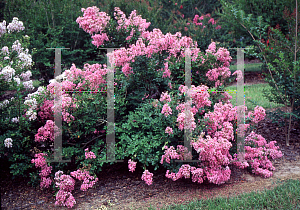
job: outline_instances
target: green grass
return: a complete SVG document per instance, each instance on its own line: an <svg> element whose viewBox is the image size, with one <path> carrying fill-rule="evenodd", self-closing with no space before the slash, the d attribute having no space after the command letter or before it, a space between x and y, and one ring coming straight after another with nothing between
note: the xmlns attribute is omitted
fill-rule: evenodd
<svg viewBox="0 0 300 210"><path fill-rule="evenodd" d="M247 106L248 110L254 110L254 109L258 104L258 106L262 106L264 108L275 108L280 107L283 105L271 102L267 99L268 98L263 97L263 91L266 90L270 90L271 88L268 83L264 83L266 84L260 84L246 85L244 86L245 98L245 105ZM235 91L237 90L236 86L228 86L226 89L228 93L232 96L232 99L230 100L233 105L236 105L236 93Z"/></svg>
<svg viewBox="0 0 300 210"><path fill-rule="evenodd" d="M261 69L262 63L252 63L248 64L245 64L244 67L244 71L247 72L255 72L259 71L260 73ZM229 67L232 73L233 72L237 70L237 66L235 63L234 65L230 65L230 67Z"/></svg>
<svg viewBox="0 0 300 210"><path fill-rule="evenodd" d="M173 205L163 208L163 210L178 210L207 209L211 210L226 209L230 210L237 209L282 209L286 210L291 209L300 209L300 180L287 180L273 189L249 193L240 195L235 197L227 198L222 198L220 197L212 199L202 200L197 201L195 200L186 205L181 204L179 205ZM153 210L156 209L150 206L147 210Z"/></svg>

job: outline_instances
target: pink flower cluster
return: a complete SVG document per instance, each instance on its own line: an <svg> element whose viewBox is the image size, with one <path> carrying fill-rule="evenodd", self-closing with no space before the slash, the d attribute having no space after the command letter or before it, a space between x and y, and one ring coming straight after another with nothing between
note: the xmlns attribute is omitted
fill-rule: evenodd
<svg viewBox="0 0 300 210"><path fill-rule="evenodd" d="M132 44L128 49L123 48L116 50L110 57L110 62L113 58L116 62L116 67L122 66L122 71L127 77L131 73L133 73L130 66L130 62L132 62L136 56L146 55L147 57L151 57L153 53L160 53L164 50L169 53L169 59L171 55L176 56L178 52L182 52L179 54L184 58L184 50L182 47L186 48L190 47L195 49L192 50L192 55L193 59L199 51L196 47L197 43L190 38L185 36L181 38L181 33L177 33L173 35L169 33L165 35L158 29L154 29L152 32L146 31L142 33L142 37L138 38L136 44ZM165 65L163 77L170 77L171 73L166 62ZM146 47L146 42L148 43Z"/></svg>
<svg viewBox="0 0 300 210"><path fill-rule="evenodd" d="M77 171L74 171L70 173L71 175L72 176L81 181L83 181L83 184L82 184L80 189L83 191L85 191L89 188L92 188L94 185L98 180L98 178L96 178L90 175L89 172L90 171L83 170L85 171L81 171L79 168Z"/></svg>
<svg viewBox="0 0 300 210"><path fill-rule="evenodd" d="M145 181L147 185L151 185L152 183L152 181L153 173L151 173L147 170L146 169L143 173L143 174L141 178L141 179Z"/></svg>
<svg viewBox="0 0 300 210"><path fill-rule="evenodd" d="M191 167L191 166L187 164L183 164L185 165L182 165L177 173L171 172L171 174L169 170L166 171L166 177L171 179L174 181L178 180L179 179L184 177L186 178L190 178L190 173L192 173L192 181L194 182L198 182L199 184L203 183L203 174L204 172L202 168Z"/></svg>
<svg viewBox="0 0 300 210"><path fill-rule="evenodd" d="M49 137L50 141L54 141L55 140L53 139L59 135L59 128L55 125L54 121L50 120L47 120L46 125L38 129L38 133L35 136L35 141L38 142L43 142L47 140Z"/></svg>
<svg viewBox="0 0 300 210"><path fill-rule="evenodd" d="M129 171L134 172L136 167L137 162L135 162L130 159L128 161L128 165Z"/></svg>
<svg viewBox="0 0 300 210"><path fill-rule="evenodd" d="M89 153L89 149L87 147L85 150L85 159L96 159L96 158L95 154L91 151Z"/></svg>
<svg viewBox="0 0 300 210"><path fill-rule="evenodd" d="M41 171L39 175L41 176L41 180L40 185L41 188L47 188L51 185L52 181L50 177L47 178L47 176L49 176L51 174L52 166L48 166L46 160L44 156L48 156L49 155L42 153L38 153L40 154L35 154L36 159L32 159L31 162L35 164L36 167L40 167L41 169Z"/></svg>
<svg viewBox="0 0 300 210"><path fill-rule="evenodd" d="M170 160L173 159L183 160L192 159L192 155L191 152L188 151L188 149L181 145L177 145L177 149L176 151L172 145L169 149L168 146L163 147L166 149L164 155L162 155L161 162L159 163L163 164L164 160L168 163L170 163Z"/></svg>
<svg viewBox="0 0 300 210"><path fill-rule="evenodd" d="M165 130L165 133L168 133L169 135L173 134L173 129L172 128L168 126Z"/></svg>
<svg viewBox="0 0 300 210"><path fill-rule="evenodd" d="M168 104L164 104L164 105L161 112L163 114L167 117L167 116L172 114L172 110Z"/></svg>
<svg viewBox="0 0 300 210"><path fill-rule="evenodd" d="M223 106L222 102L221 102L214 104L214 112L211 112L205 113L204 118L209 120L206 123L206 124L210 129L208 130L208 134L212 136L214 136L217 131L217 129L221 129L222 128L224 123L226 122L230 122L237 119L236 112L236 111L237 108L235 106L233 109L232 104L224 104Z"/></svg>
<svg viewBox="0 0 300 210"><path fill-rule="evenodd" d="M57 186L59 189L59 190L56 195L56 200L55 205L67 206L68 208L72 208L76 202L71 192L74 190L75 181L72 177L68 175L64 175L62 171L59 171L55 173L56 188Z"/></svg>
<svg viewBox="0 0 300 210"><path fill-rule="evenodd" d="M250 111L248 114L248 118L252 119L251 118L253 119L251 120L255 123L257 123L262 120L263 120L265 116L266 116L265 111L262 107L256 106L254 109L254 113Z"/></svg>
<svg viewBox="0 0 300 210"><path fill-rule="evenodd" d="M45 100L43 104L40 108L41 110L38 114L41 119L45 119L54 120L54 114L52 110L52 106L54 105L54 102L50 100Z"/></svg>
<svg viewBox="0 0 300 210"><path fill-rule="evenodd" d="M160 97L160 100L161 102L166 101L167 102L171 102L171 100L170 96L167 92L163 92Z"/></svg>
<svg viewBox="0 0 300 210"><path fill-rule="evenodd" d="M200 18L199 15L195 15L194 20L193 18L193 23L196 25L201 25L202 27L202 24L204 29L205 27L202 22L198 23L198 20L202 20L200 21L204 20L205 17L207 17L211 19L208 20L208 24L211 23L213 25L217 24L215 23L217 22L213 19L215 18L210 18L210 15L211 14L205 14L207 15L202 15ZM217 30L221 28L221 27L219 24L215 29Z"/></svg>
<svg viewBox="0 0 300 210"><path fill-rule="evenodd" d="M252 168L252 172L258 175L260 175L266 178L272 176L272 172L269 170L275 170L275 167L273 167L272 162L267 158L271 158L274 159L279 158L283 156L282 152L278 150L280 148L277 146L275 146L276 141L272 141L269 143L260 135L253 132L253 131L246 137L245 142L245 159L251 167ZM234 162L235 164L239 166L238 163Z"/></svg>
<svg viewBox="0 0 300 210"><path fill-rule="evenodd" d="M95 33L101 33L107 26L111 18L104 12L99 12L99 8L98 8L95 6L91 7L89 7L86 9L82 8L81 11L84 12L83 17L78 17L76 20L76 21L79 25L80 29L81 28L88 33L92 34Z"/></svg>

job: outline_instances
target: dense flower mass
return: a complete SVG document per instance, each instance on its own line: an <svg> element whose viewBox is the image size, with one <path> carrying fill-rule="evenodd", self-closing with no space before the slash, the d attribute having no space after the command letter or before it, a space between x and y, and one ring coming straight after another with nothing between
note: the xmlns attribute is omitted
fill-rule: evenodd
<svg viewBox="0 0 300 210"><path fill-rule="evenodd" d="M183 178L191 178L193 182L201 183L205 180L215 184L221 184L229 180L231 172L229 165L233 163L243 168L251 166L254 173L267 177L271 176L274 169L269 159L283 156L273 142L267 143L263 137L252 132L245 140L245 162L236 162L229 152L234 140L234 127L237 119L236 115L237 107L233 107L229 100L231 96L227 93L222 93L223 97L216 103L208 92L208 87L204 85L198 86L191 85L191 87L180 85L178 96L182 98L182 94L189 96L191 100L187 102L180 102L176 96L163 91L159 100L152 100L155 110L160 112L163 120L172 119L177 125L163 127L164 137L173 137L173 133L187 129L193 131L197 130L196 121L203 124L208 128L207 135L203 132L189 143L197 153L199 163L197 168L185 163L181 165L177 173L167 170L166 176L174 181ZM192 62L203 64L205 60L197 47L197 43L188 37L182 37L181 33L172 34L168 32L165 36L158 28L151 31L145 31L151 25L133 11L128 18L119 8L115 8L114 15L118 23L117 30L130 30L130 35L125 40L130 40L137 30L142 33L136 42L127 48L118 49L109 55L109 61L113 60L126 77L135 72L132 64L138 56L145 56L149 58L156 54L167 53L168 58L163 62L163 67L159 67L163 72L162 77L168 82L168 86L172 89L171 79L172 69L171 62L166 61L171 58L182 59L185 55L185 48L194 48L190 51ZM64 91L89 89L94 90L103 89L106 83L108 71L106 65L96 64L85 64L83 69L79 69L73 64L71 68L51 81L47 88L40 88L35 94L29 94L24 103L27 107L26 116L31 120L39 118L47 122L39 129L35 137L35 142L53 141L59 130L55 125L53 119L53 113L59 111L59 105L55 104L53 96L60 84L62 91L56 92L56 96L60 96L62 100L61 108L63 120L68 123L74 121L74 117L67 112L67 108L78 108L77 101ZM84 167L70 173L70 175L65 175L61 170L55 173L55 185L59 189L56 195L56 204L72 208L76 203L72 194L76 179L82 182L80 189L84 191L94 186L98 179L90 175L89 171ZM76 20L81 28L92 35L94 45L98 47L111 39L105 32L112 20L105 12L99 12L98 7L90 7L81 11L85 14ZM231 58L228 50L216 47L216 43L212 42L206 51L206 55L213 54L219 62L207 71L206 75L210 81L214 81L216 88L224 83L225 79L231 76L229 65ZM171 159L190 160L194 157L189 149L179 144L176 149L171 145L164 147L165 151L161 157L160 164L170 164ZM40 175L41 179L40 188L48 188L52 182L50 176L52 167L48 165L44 153L38 153L31 162L41 169ZM256 107L254 113L250 112L248 117L253 123L257 123L265 118L265 110L261 107ZM28 71L13 78L16 83L20 84L19 78L24 80L23 85L29 89L32 84L29 80L32 72ZM25 55L19 41L15 41L12 49L19 53L19 59L26 63L30 63L29 57ZM98 162L98 155L86 148L84 152L84 163ZM141 178L148 185L153 184L153 173L145 170ZM216 21L208 15L202 16L195 16L194 21L195 25L202 25L197 21L209 18L208 24L216 25ZM2 75L4 79L12 80L14 72L8 66ZM128 170L134 172L138 163L128 159ZM12 145L12 141L9 137L4 143L9 149ZM2 48L1 53L7 57L10 53L6 48ZM6 29L0 22L0 34ZM237 79L241 79L241 72L236 70ZM175 108L178 112L178 116L171 116ZM202 115L208 107L214 110ZM240 129L247 129L250 124L244 124ZM198 112L204 120L196 119ZM0 104L2 108L7 105L9 101ZM98 130L93 128L94 134L99 134ZM145 94L143 99L148 98L150 94ZM134 158L139 158L136 154L132 154ZM10 26L11 31L16 30ZM37 116L38 107L40 109Z"/></svg>

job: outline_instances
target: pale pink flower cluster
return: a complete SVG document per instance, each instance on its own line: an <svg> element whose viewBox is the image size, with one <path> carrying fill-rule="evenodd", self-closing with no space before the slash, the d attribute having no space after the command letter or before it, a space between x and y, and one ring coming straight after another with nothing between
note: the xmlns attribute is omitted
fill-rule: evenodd
<svg viewBox="0 0 300 210"><path fill-rule="evenodd" d="M176 151L172 145L169 149L168 146L165 146L164 149L166 149L164 155L162 155L161 162L159 163L163 164L164 160L169 164L171 159L176 159L183 160L192 159L192 155L190 151L188 151L188 149L181 145L177 145L177 149Z"/></svg>
<svg viewBox="0 0 300 210"><path fill-rule="evenodd" d="M153 173L151 173L147 170L146 169L143 173L142 177L140 178L145 181L147 185L151 185L153 181L152 182Z"/></svg>
<svg viewBox="0 0 300 210"><path fill-rule="evenodd" d="M109 39L106 33L101 33L103 34L96 34L92 36L93 39L92 44L96 46L97 46L97 49L101 44L102 46L105 41L109 41Z"/></svg>
<svg viewBox="0 0 300 210"><path fill-rule="evenodd" d="M23 27L23 22L18 20L17 16L16 18L15 16L10 24L9 22L9 25L7 27L8 33L11 33L15 31L19 32L25 29L24 25Z"/></svg>
<svg viewBox="0 0 300 210"><path fill-rule="evenodd" d="M32 159L31 162L35 164L36 167L40 167L41 169L41 171L39 175L41 176L41 180L40 185L41 188L47 188L51 185L52 181L50 177L47 177L51 174L52 166L48 166L46 160L44 156L48 156L49 155L42 153L38 153L40 154L35 154L36 159Z"/></svg>
<svg viewBox="0 0 300 210"><path fill-rule="evenodd" d="M4 55L9 55L9 48L6 46L5 46L1 49L1 53ZM0 22L0 24L1 24L1 23Z"/></svg>
<svg viewBox="0 0 300 210"><path fill-rule="evenodd" d="M165 133L168 133L169 135L173 134L173 129L172 128L168 126L165 130Z"/></svg>
<svg viewBox="0 0 300 210"><path fill-rule="evenodd" d="M36 110L38 106L37 101L35 97L39 95L43 95L43 94L45 90L43 87L39 87L37 91L33 93L29 94L25 97L24 105L28 106L27 107L27 109L25 109L26 114L22 116L27 117L29 117L29 121L37 119L37 115Z"/></svg>
<svg viewBox="0 0 300 210"><path fill-rule="evenodd" d="M164 105L161 112L163 114L167 117L167 116L172 114L172 110L168 104L164 104Z"/></svg>
<svg viewBox="0 0 300 210"><path fill-rule="evenodd" d="M223 106L222 102L221 102L214 104L214 111L212 112L205 113L204 119L205 118L209 119L209 121L205 123L210 129L209 128L208 133L209 135L213 135L216 133L217 129L221 129L223 125L224 122L230 122L237 119L236 114L236 107L234 107L233 109L232 104L224 104Z"/></svg>
<svg viewBox="0 0 300 210"><path fill-rule="evenodd" d="M165 64L164 62L164 67L165 65L163 75L162 77L164 78L169 77L170 79L171 72L169 68L168 67L168 62L166 62Z"/></svg>
<svg viewBox="0 0 300 210"><path fill-rule="evenodd" d="M76 20L76 21L79 25L80 29L81 28L88 33L92 34L95 33L101 33L107 26L111 18L104 12L99 12L99 8L98 8L95 6L91 7L89 7L86 9L82 8L81 11L84 12L83 17L78 17Z"/></svg>
<svg viewBox="0 0 300 210"><path fill-rule="evenodd" d="M85 151L85 159L96 159L96 158L95 154L91 151L90 152L88 148L86 148Z"/></svg>
<svg viewBox="0 0 300 210"><path fill-rule="evenodd" d="M19 54L22 52L23 48L19 40L17 40L13 43L12 47L12 51L15 51Z"/></svg>
<svg viewBox="0 0 300 210"><path fill-rule="evenodd" d="M193 112L190 111L192 110L189 110L179 113L176 121L177 122L179 123L178 126L180 130L187 129L191 130L191 131L195 129L196 127L195 119L194 116Z"/></svg>
<svg viewBox="0 0 300 210"><path fill-rule="evenodd" d="M136 26L140 32L144 32L150 25L151 24L150 22L146 22L146 19L142 19L142 18L139 14L137 17L136 12L136 10L133 10L127 20L126 16L123 11L121 11L119 7L115 7L115 10L114 15L119 25L118 27L117 25L117 30L119 30L122 28L126 29L130 27L128 26ZM130 34L130 38L132 37L135 31L132 29Z"/></svg>
<svg viewBox="0 0 300 210"><path fill-rule="evenodd" d="M9 148L13 146L12 145L13 140L10 138L6 138L4 141L4 143L5 147Z"/></svg>
<svg viewBox="0 0 300 210"><path fill-rule="evenodd" d="M210 70L206 73L206 75L210 81L216 81L215 83L215 87L219 87L218 86L223 84L224 83L220 81L223 80L226 78L230 77L230 75L231 73L229 68L224 66L222 67L214 68ZM221 77L221 78L219 81L218 78Z"/></svg>
<svg viewBox="0 0 300 210"><path fill-rule="evenodd" d="M252 131L245 139L245 160L248 162L243 165L250 165L253 170L251 171L254 173L258 175L260 175L266 178L272 176L272 172L269 170L275 170L275 168L272 164L272 162L267 158L271 158L274 159L279 158L283 156L282 152L278 150L280 148L277 146L275 146L276 141L272 141L269 143L260 135L255 133ZM234 162L234 164L243 168L238 162Z"/></svg>
<svg viewBox="0 0 300 210"><path fill-rule="evenodd" d="M11 122L16 123L20 122L19 121L19 117L14 117L16 118L12 118L11 121Z"/></svg>
<svg viewBox="0 0 300 210"><path fill-rule="evenodd" d="M204 107L205 106L211 106L211 101L209 99L208 87L203 85L195 87L194 85L191 85L191 89L188 93L192 99L194 104L196 104L196 108L199 109Z"/></svg>
<svg viewBox="0 0 300 210"><path fill-rule="evenodd" d="M38 142L43 142L47 140L48 138L50 141L54 141L54 138L58 136L59 134L59 128L55 125L54 121L50 120L47 120L46 124L38 129L38 132L39 133L35 134L35 141ZM54 128L54 132L53 130Z"/></svg>
<svg viewBox="0 0 300 210"><path fill-rule="evenodd" d="M194 167L189 166L191 165L185 164L183 165L182 165L177 173L171 172L171 174L169 170L166 171L166 177L171 179L174 181L178 180L179 179L184 177L186 178L190 178L190 173L192 173L192 181L194 182L198 182L199 184L203 183L203 169Z"/></svg>
<svg viewBox="0 0 300 210"><path fill-rule="evenodd" d="M68 123L75 119L74 116L69 113L68 112L68 108L77 108L76 103L77 99L71 97L71 96L64 92L59 92L61 93L57 96L61 96L61 103L62 104L58 103L57 104L53 102L53 104L51 107L52 113L57 113L61 106L61 108L63 121L67 122ZM59 85L60 84L55 82L48 85L47 88L50 93L55 94L55 87ZM47 105L50 106L50 104ZM48 101L47 103L49 103ZM53 98L53 95L52 96Z"/></svg>
<svg viewBox="0 0 300 210"><path fill-rule="evenodd" d="M138 38L137 44L133 44L127 49L124 48L114 51L113 55L109 56L110 62L113 58L116 62L116 67L122 66L122 72L127 76L132 73L129 63L133 61L136 56L146 55L147 57L151 57L155 53L159 53L165 50L169 53L169 59L172 55L177 57L177 52L181 52L180 56L184 57L184 50L182 47L189 48L187 47L194 48L198 45L191 38L185 37L181 37L181 33L177 33L173 35L169 33L165 35L158 29L154 29L152 32L147 31L143 32L141 38ZM170 72L168 67L165 62L165 71L162 77L170 77L171 72ZM193 50L194 56L198 50ZM145 41L148 43L146 47Z"/></svg>
<svg viewBox="0 0 300 210"><path fill-rule="evenodd" d="M134 172L136 167L137 162L135 162L130 159L128 161L128 165L129 171Z"/></svg>
<svg viewBox="0 0 300 210"><path fill-rule="evenodd" d="M5 99L4 101L0 102L0 108L4 108L7 107L8 103L9 105L9 100Z"/></svg>
<svg viewBox="0 0 300 210"><path fill-rule="evenodd" d="M170 102L171 102L171 99L169 94L167 93L169 92L163 92L160 97L160 101L163 102L163 101Z"/></svg>
<svg viewBox="0 0 300 210"><path fill-rule="evenodd" d="M34 89L33 85L33 81L31 80L29 81L24 81L23 84L26 90L33 90Z"/></svg>
<svg viewBox="0 0 300 210"><path fill-rule="evenodd" d="M7 32L6 26L6 22L4 19L3 22L0 22L0 37Z"/></svg>

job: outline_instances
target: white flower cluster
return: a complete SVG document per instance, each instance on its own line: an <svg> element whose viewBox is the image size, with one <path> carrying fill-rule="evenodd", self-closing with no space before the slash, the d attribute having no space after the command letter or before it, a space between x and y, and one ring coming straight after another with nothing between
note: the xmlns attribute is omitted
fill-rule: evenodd
<svg viewBox="0 0 300 210"><path fill-rule="evenodd" d="M32 80L28 81L23 82L23 84L26 90L33 90L34 89Z"/></svg>
<svg viewBox="0 0 300 210"><path fill-rule="evenodd" d="M9 55L9 50L7 46L4 46L1 50L2 54L7 55Z"/></svg>
<svg viewBox="0 0 300 210"><path fill-rule="evenodd" d="M62 74L56 77L55 78L56 81L59 82L62 80L63 81L65 81L67 79L66 72L63 72ZM65 71L69 71L71 70L67 70Z"/></svg>
<svg viewBox="0 0 300 210"><path fill-rule="evenodd" d="M2 102L0 102L0 108L5 108L7 104L8 106L9 102L7 99Z"/></svg>
<svg viewBox="0 0 300 210"><path fill-rule="evenodd" d="M37 108L37 102L35 98L34 97L34 96L39 95L40 95L45 91L44 87L39 87L37 91L33 93L27 95L27 97L25 97L25 100L24 104L29 106L29 108L26 113L26 116L29 116L29 120L31 120L29 121L37 119L37 113L35 111Z"/></svg>
<svg viewBox="0 0 300 210"><path fill-rule="evenodd" d="M16 40L13 44L12 46L12 50L18 52L18 54L20 54L24 48L22 48L22 46L20 42L18 41L20 40Z"/></svg>
<svg viewBox="0 0 300 210"><path fill-rule="evenodd" d="M9 25L7 27L8 33L10 33L16 31L20 32L21 31L25 29L24 25L23 27L23 22L18 20L17 16L16 18L15 16L10 24L9 22Z"/></svg>
<svg viewBox="0 0 300 210"><path fill-rule="evenodd" d="M13 79L12 78L15 74L15 70L9 66L5 66L7 67L4 67L0 73L0 75L3 75L5 81L9 82Z"/></svg>
<svg viewBox="0 0 300 210"><path fill-rule="evenodd" d="M16 123L20 122L19 121L19 117L14 117L16 118L12 118L11 121L11 122Z"/></svg>
<svg viewBox="0 0 300 210"><path fill-rule="evenodd" d="M15 77L13 78L15 82L17 82L18 87L20 84L20 78L19 77Z"/></svg>
<svg viewBox="0 0 300 210"><path fill-rule="evenodd" d="M14 141L10 138L6 138L4 141L4 143L5 147L9 148L12 147L12 141Z"/></svg>
<svg viewBox="0 0 300 210"><path fill-rule="evenodd" d="M27 53L21 52L18 56L19 60L20 58L19 63L23 62L20 68L22 69L26 67L28 67L32 65L32 56L30 54L26 54L28 53L28 48L27 50L26 48L25 52L27 52Z"/></svg>
<svg viewBox="0 0 300 210"><path fill-rule="evenodd" d="M30 78L32 75L31 71L27 70L29 71L24 72L26 73L22 72L20 76L21 76L24 81L26 81L30 80Z"/></svg>
<svg viewBox="0 0 300 210"><path fill-rule="evenodd" d="M4 34L6 33L6 22L4 19L2 23L0 23L0 37Z"/></svg>

